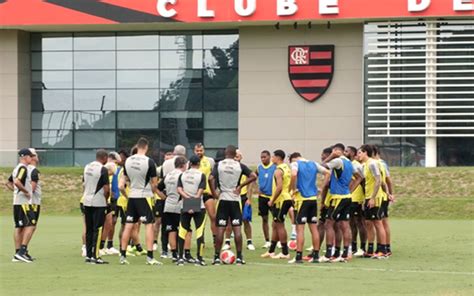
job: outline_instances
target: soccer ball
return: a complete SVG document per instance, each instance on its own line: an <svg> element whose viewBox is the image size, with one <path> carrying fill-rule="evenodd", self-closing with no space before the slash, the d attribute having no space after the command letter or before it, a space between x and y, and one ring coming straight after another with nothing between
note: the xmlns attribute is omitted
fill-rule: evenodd
<svg viewBox="0 0 474 296"><path fill-rule="evenodd" d="M289 249L294 251L295 250L297 249L297 244L296 240L290 240L288 243L288 247Z"/></svg>
<svg viewBox="0 0 474 296"><path fill-rule="evenodd" d="M234 263L236 258L234 253L230 250L226 250L221 252L220 257L221 261L225 264L232 264Z"/></svg>

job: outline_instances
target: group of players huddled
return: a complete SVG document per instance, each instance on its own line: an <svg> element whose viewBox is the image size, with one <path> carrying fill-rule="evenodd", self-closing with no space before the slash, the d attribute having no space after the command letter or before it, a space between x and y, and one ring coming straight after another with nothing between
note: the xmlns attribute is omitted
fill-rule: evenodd
<svg viewBox="0 0 474 296"><path fill-rule="evenodd" d="M96 160L85 166L83 175L84 193L81 200L81 208L84 216L83 253L86 263L105 264L102 255L120 255L120 264L129 264L127 256L146 255L146 263L150 265L162 265L153 257L158 245L157 239L161 230L161 258L171 258L178 265L189 263L201 266L206 266L203 256L205 225L209 217L215 253L211 264L221 265L220 252L231 247L230 238L233 232L236 251L236 264L244 264L241 227L243 223L247 240L247 249L253 252L251 203L254 186L258 193L258 213L262 218L262 228L265 240L263 248L267 249L262 258L287 259L289 263L300 263L347 262L353 257L384 259L391 255L388 210L389 203L394 200L393 186L387 164L380 159L377 147L373 145L362 145L359 149L339 143L322 151L320 163L305 159L298 151L289 155L288 160L283 150L261 152L261 163L254 172L241 162L243 155L236 147L230 145L223 151L218 152L215 159L205 156L203 144L195 145L193 155L187 160L185 146L177 145L172 153L167 153L162 166L157 167L152 159L146 156L148 149L148 141L141 137L129 155L126 151L115 152L97 151ZM312 244L309 255L303 256L305 224L309 226ZM113 247L114 228L118 218L121 222L120 237L120 251ZM146 250L140 245L140 224L145 226ZM193 231L197 241L195 258L191 255L192 235ZM292 229L289 241L285 224L287 216L291 221ZM325 238L327 250L320 257L319 250ZM296 256L291 259L289 249L296 250ZM269 213L273 216L270 236ZM276 248L282 248L277 255ZM194 231L190 220L194 221ZM320 201L318 216L318 197Z"/></svg>

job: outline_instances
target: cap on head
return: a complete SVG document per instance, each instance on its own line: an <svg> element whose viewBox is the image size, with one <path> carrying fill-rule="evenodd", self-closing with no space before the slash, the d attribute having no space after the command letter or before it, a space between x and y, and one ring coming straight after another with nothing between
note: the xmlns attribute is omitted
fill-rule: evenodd
<svg viewBox="0 0 474 296"><path fill-rule="evenodd" d="M33 154L31 150L27 148L22 148L18 153L19 157L32 156L33 156Z"/></svg>
<svg viewBox="0 0 474 296"><path fill-rule="evenodd" d="M200 160L199 156L195 155L192 155L189 160L191 166L192 165L198 165L200 164Z"/></svg>
<svg viewBox="0 0 474 296"><path fill-rule="evenodd" d="M185 156L186 154L186 148L182 145L176 145L174 148L174 152L172 152L176 155Z"/></svg>
<svg viewBox="0 0 474 296"><path fill-rule="evenodd" d="M35 148L29 148L30 152L31 150L32 156L37 156L37 152L36 152Z"/></svg>

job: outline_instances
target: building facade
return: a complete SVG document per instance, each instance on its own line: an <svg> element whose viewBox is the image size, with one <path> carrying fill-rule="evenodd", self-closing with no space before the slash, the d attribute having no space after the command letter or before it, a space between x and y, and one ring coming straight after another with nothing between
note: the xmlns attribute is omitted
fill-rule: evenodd
<svg viewBox="0 0 474 296"><path fill-rule="evenodd" d="M288 153L299 151L307 158L318 159L322 149L338 142L357 147L363 143L376 143L392 166L474 165L474 68L474 32L473 5L471 0L429 1L392 0L382 1L353 0L287 1L261 0L224 3L216 1L106 1L32 1L31 7L19 6L17 1L3 1L0 6L0 166L12 165L16 160L15 151L21 147L36 147L45 165L62 166L82 165L90 161L96 149L129 149L141 135L151 141L151 156L158 161L178 143L191 149L196 143L204 143L210 156L228 144L237 145L244 153L245 163L258 164L260 151L282 149ZM308 52L319 46L333 46L334 52ZM293 71L300 78L296 83L289 78Z"/></svg>

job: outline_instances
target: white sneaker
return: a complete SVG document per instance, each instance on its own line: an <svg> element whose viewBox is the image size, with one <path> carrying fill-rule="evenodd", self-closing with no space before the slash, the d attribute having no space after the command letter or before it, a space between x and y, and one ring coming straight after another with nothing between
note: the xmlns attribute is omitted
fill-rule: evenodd
<svg viewBox="0 0 474 296"><path fill-rule="evenodd" d="M158 244L154 243L153 246L153 251L156 251L158 248Z"/></svg>
<svg viewBox="0 0 474 296"><path fill-rule="evenodd" d="M327 263L332 261L328 258L324 256L322 256L319 258L319 262L322 263Z"/></svg>
<svg viewBox="0 0 474 296"><path fill-rule="evenodd" d="M313 247L312 246L308 248L305 250L310 252L313 251Z"/></svg>
<svg viewBox="0 0 474 296"><path fill-rule="evenodd" d="M99 252L99 257L101 257L107 255L108 255L105 248L104 249L100 249Z"/></svg>
<svg viewBox="0 0 474 296"><path fill-rule="evenodd" d="M271 244L269 241L266 241L264 245L263 244L262 248L266 248L266 249L270 248Z"/></svg>
<svg viewBox="0 0 474 296"><path fill-rule="evenodd" d="M82 255L81 253L82 257L86 257L87 255L86 247L84 244L82 247Z"/></svg>
<svg viewBox="0 0 474 296"><path fill-rule="evenodd" d="M272 259L288 259L286 260L290 259L290 255L289 254L285 255L281 253L279 253L279 254L271 256Z"/></svg>
<svg viewBox="0 0 474 296"><path fill-rule="evenodd" d="M111 248L106 249L106 253L109 255L116 255L120 254L120 251L113 247Z"/></svg>
<svg viewBox="0 0 474 296"><path fill-rule="evenodd" d="M223 251L231 249L231 248L230 244L225 243L223 247L222 248Z"/></svg>
<svg viewBox="0 0 474 296"><path fill-rule="evenodd" d="M247 244L247 249L251 251L255 251L256 249L254 245L252 244Z"/></svg>
<svg viewBox="0 0 474 296"><path fill-rule="evenodd" d="M266 252L259 257L264 258L271 258L276 255L274 254L276 253L271 253L267 251L268 252Z"/></svg>
<svg viewBox="0 0 474 296"><path fill-rule="evenodd" d="M338 257L331 260L329 260L333 263L341 262L345 262L345 258L344 260L341 256Z"/></svg>
<svg viewBox="0 0 474 296"><path fill-rule="evenodd" d="M356 253L353 254L354 257L362 257L364 255L364 251L362 249L358 249Z"/></svg>
<svg viewBox="0 0 474 296"><path fill-rule="evenodd" d="M282 248L281 242L279 240L277 243L277 248L280 249Z"/></svg>

